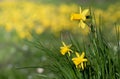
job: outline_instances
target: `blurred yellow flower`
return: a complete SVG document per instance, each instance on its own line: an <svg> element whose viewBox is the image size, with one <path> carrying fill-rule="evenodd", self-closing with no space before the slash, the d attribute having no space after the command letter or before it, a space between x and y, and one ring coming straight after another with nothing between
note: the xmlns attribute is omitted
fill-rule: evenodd
<svg viewBox="0 0 120 79"><path fill-rule="evenodd" d="M63 47L60 47L60 51L62 55L65 55L67 52L69 55L70 57L70 52L72 52L71 48L70 50L71 45L67 45L63 42L62 41Z"/></svg>
<svg viewBox="0 0 120 79"><path fill-rule="evenodd" d="M5 30L8 32L12 31L13 29L12 23L6 23Z"/></svg>
<svg viewBox="0 0 120 79"><path fill-rule="evenodd" d="M26 33L23 33L24 32L29 32L33 31L37 33L35 34L40 34L45 31L47 30L45 29L49 29L56 35L58 35L63 29L65 30L69 30L73 32L74 33L79 33L79 32L85 35L86 34L88 34L89 28L90 27L84 27L87 26L86 21L87 21L86 17L89 12L89 9L85 9L81 11L81 7L79 13L73 13L71 16L71 20L76 20L79 22L79 26L86 29L82 30L83 29L77 29L77 27L72 27L78 25L74 22L70 22L68 14L72 14L70 13L73 12L77 11L77 6L76 4L68 5L62 4L57 7L55 5L47 4L46 5L42 4L38 4L30 2L5 2L2 0L2 2L0 2L0 27L4 27L7 32L16 31L16 32L19 36L21 38L31 37L30 34ZM113 26L109 23L107 22L115 23L119 21L120 19L120 11L119 3L117 3L117 4L109 6L106 10L98 9L97 7L94 11L95 15L95 22L98 26L100 21L100 17L104 18L102 19L106 27L107 25L108 27L109 28ZM37 27L40 26L42 26L42 29L40 28ZM23 31L22 33L20 31ZM47 8L44 8L45 7ZM27 31L26 30L27 28ZM81 31L78 31L79 30Z"/></svg>
<svg viewBox="0 0 120 79"><path fill-rule="evenodd" d="M84 22L86 19L87 14L89 11L89 9L86 9L82 11L80 6L80 13L78 14L75 13L71 15L71 20L79 20L80 21L79 25L81 28L85 28L86 24Z"/></svg>
<svg viewBox="0 0 120 79"><path fill-rule="evenodd" d="M36 34L39 34L43 33L44 29L39 27L35 29Z"/></svg>
<svg viewBox="0 0 120 79"><path fill-rule="evenodd" d="M76 52L76 56L78 57L72 58L73 63L76 65L76 68L82 68L83 71L84 69L84 62L87 62L87 60L88 59L84 58L85 54L83 51L81 55L80 56L78 52Z"/></svg>
<svg viewBox="0 0 120 79"><path fill-rule="evenodd" d="M23 31L21 31L17 33L19 34L17 35L21 36L19 37L23 39L26 38L29 40L33 39L32 38L31 34L27 31L28 32Z"/></svg>

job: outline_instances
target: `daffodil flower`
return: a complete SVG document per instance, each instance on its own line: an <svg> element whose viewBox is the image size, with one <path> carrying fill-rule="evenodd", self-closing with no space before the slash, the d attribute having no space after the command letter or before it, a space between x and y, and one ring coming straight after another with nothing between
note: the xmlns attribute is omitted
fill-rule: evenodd
<svg viewBox="0 0 120 79"><path fill-rule="evenodd" d="M76 68L82 68L83 71L84 69L85 64L86 65L84 62L87 62L87 60L88 59L84 58L85 54L83 51L81 55L80 56L78 52L76 52L76 56L78 57L72 58L73 63L76 65Z"/></svg>
<svg viewBox="0 0 120 79"><path fill-rule="evenodd" d="M70 57L70 52L71 52L73 51L69 48L73 45L67 45L63 42L62 41L63 46L61 48L60 46L60 51L62 55L65 55L67 52L69 55Z"/></svg>
<svg viewBox="0 0 120 79"><path fill-rule="evenodd" d="M86 26L87 26L86 22L85 24L87 13L88 15L89 9L86 9L82 11L80 6L80 13L78 14L75 13L71 15L71 20L76 20L80 21L79 24L80 27L84 29L85 27Z"/></svg>

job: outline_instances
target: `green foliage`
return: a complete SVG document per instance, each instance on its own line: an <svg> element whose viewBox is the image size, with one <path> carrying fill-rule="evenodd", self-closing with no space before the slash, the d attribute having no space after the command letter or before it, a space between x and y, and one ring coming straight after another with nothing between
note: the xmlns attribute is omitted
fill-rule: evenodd
<svg viewBox="0 0 120 79"><path fill-rule="evenodd" d="M4 28L0 28L0 37L1 35L0 42L0 79L29 79L27 78L36 79L119 79L120 77L120 32L118 29L120 28L119 26L117 27L116 25L116 35L114 35L114 38L110 39L108 38L112 36L107 36L105 33L107 32L101 27L105 25L102 24L98 26L96 26L93 22L90 26L91 31L87 37L83 36L79 34L72 34L68 31L64 31L61 33L61 37L62 38L56 37L49 32L45 32L42 34L38 36L33 34L34 38L32 42L27 42L27 44L20 41L18 37L12 37L13 34L13 36L17 33L13 32L11 33L7 33L2 29ZM70 58L67 54L65 56L61 55L60 50L61 45L61 41L63 41L67 43L68 44L72 44L72 48L71 49L78 52L85 52L85 56L88 60L87 65L84 70L77 69L71 60L73 56L74 58L74 54L71 54ZM46 70L42 73L40 73L36 72L37 68L43 68Z"/></svg>
<svg viewBox="0 0 120 79"><path fill-rule="evenodd" d="M102 26L96 26L93 22L90 26L90 30L91 30L87 38L87 40L83 38L83 42L80 41L79 36L81 39L80 35L73 35L68 32L61 34L61 39L56 39L58 40L53 39L49 39L49 43L47 38L45 41L47 40L47 43L43 41L36 39L34 39L33 44L35 44L39 51L43 51L48 57L47 63L42 67L46 67L45 68L52 71L52 74L53 72L55 76L53 77L56 79L119 79L120 77L120 56L119 51L120 53L119 40L120 40L119 33L120 33L119 30L116 30L116 44L110 42L105 36L103 32ZM81 70L76 68L71 59L72 56L69 57L67 54L65 56L61 55L60 50L61 45L61 41L64 41L70 44L72 44L72 48L71 49L79 52L83 52L83 50L86 54L86 58L88 59L87 65L85 69L86 70ZM118 29L119 27L115 28ZM113 48L116 47L116 49Z"/></svg>

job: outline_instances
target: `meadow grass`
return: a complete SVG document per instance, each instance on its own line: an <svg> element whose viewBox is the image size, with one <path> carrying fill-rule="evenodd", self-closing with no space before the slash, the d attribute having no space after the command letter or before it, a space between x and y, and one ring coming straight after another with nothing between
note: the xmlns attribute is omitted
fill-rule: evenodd
<svg viewBox="0 0 120 79"><path fill-rule="evenodd" d="M61 32L61 36L60 38L56 40L57 39L52 38L52 36L50 36L48 37L53 39L46 39L45 42L40 40L40 39L38 36L39 40L35 38L33 42L33 46L34 44L38 49L39 50L45 53L48 58L47 63L43 67L51 71L55 75L54 78L57 79L119 79L120 77L120 53L119 55L120 51L119 43L120 39L119 34L120 33L118 29L119 29L119 26L115 26L116 30L116 38L114 38L115 44L111 43L110 40L106 39L110 36L107 37L104 35L103 30L104 30L102 22L98 25L95 24L95 20L93 17L89 25L90 31L87 37L86 38L82 38L78 33L78 35L74 35L67 31L68 32ZM78 68L77 69L75 65L72 61L72 58L75 57L75 51L76 52L79 52L80 55L83 52L85 52L85 58L88 60L86 65L84 69ZM73 52L70 52L70 57L69 54L62 55L60 50L63 41L69 45L69 44L73 45L71 47L71 49ZM115 49L114 50L114 45L117 48ZM49 79L49 77L47 78Z"/></svg>
<svg viewBox="0 0 120 79"><path fill-rule="evenodd" d="M77 32L79 34L72 34L70 31L62 30L60 37L57 36L57 37L50 33L48 29L44 31L41 35L33 34L33 40L28 40L27 44L23 44L20 42L20 38L14 37L13 39L11 36L17 35L16 32L12 31L13 32L7 32L8 36L5 37L6 36L3 35L7 33L2 29L2 31L0 31L0 36L6 38L0 38L2 50L1 51L0 61L2 64L0 63L0 67L1 69L0 74L0 78L3 79L25 79L29 78L36 79L83 79L119 79L120 77L120 46L120 32L119 30L120 28L116 23L115 26L110 25L110 27L115 27L115 31L116 33L113 38L112 36L114 35L108 35L104 33L111 33L107 31L109 30L104 29L105 25L104 25L106 21L102 22L102 18L99 23L100 24L95 23L96 19L93 18L94 16L92 15L92 19L91 20L88 24L89 32L87 36L80 34ZM85 55L83 59L87 59L87 61L83 63L84 68L83 70L81 66L81 62L78 67L77 67L73 60L76 56L76 52L78 52L81 56L84 51ZM116 15L120 12L116 11L112 19L112 22L115 18L115 21L120 18ZM43 68L46 70L41 74L37 72L37 68ZM65 22L67 24L64 18L62 18L64 22L55 22L57 25L54 26L54 29L58 25L60 25L56 23L63 23L63 27ZM66 54L64 56L61 52L61 48L62 46L64 50L64 51L62 52ZM114 8L112 8L112 12L107 12L112 14L114 12ZM67 48L63 47L63 42L65 43ZM80 31L83 29L79 28L75 31ZM4 44L3 40L8 42L5 42L6 46L4 48ZM70 51L69 52L69 53L64 52L65 50L66 52L66 49ZM42 61L42 59L45 55L45 59L43 58L46 61ZM109 17L106 17L108 21L108 18L112 16L110 14ZM8 45L10 41L11 38L12 42ZM44 18L44 22L48 19ZM5 26L4 24L1 20L1 24L2 22L4 27ZM28 23L32 23L29 20ZM109 23L108 25L105 27L109 27ZM65 27L69 28L69 25ZM110 37L112 37L112 42L110 38ZM55 18L51 17L53 18L51 19L57 19ZM71 52L69 49L73 50ZM60 19L61 17L57 18ZM8 38L5 40L3 39ZM15 13L17 12L12 12ZM43 20L42 18L41 21ZM30 44L31 46L28 45ZM25 47L26 49L23 48ZM4 61L2 60L5 59Z"/></svg>

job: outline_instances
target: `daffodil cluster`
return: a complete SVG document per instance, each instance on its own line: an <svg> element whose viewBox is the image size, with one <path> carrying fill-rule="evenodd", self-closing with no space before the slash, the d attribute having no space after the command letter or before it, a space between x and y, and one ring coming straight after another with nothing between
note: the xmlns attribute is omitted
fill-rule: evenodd
<svg viewBox="0 0 120 79"><path fill-rule="evenodd" d="M67 45L63 42L62 41L63 46L60 47L60 52L63 56L64 55L68 54L70 56L71 53L76 55L76 56L72 58L73 63L75 64L76 68L84 70L85 66L86 68L86 62L89 61L85 58L83 57L85 57L85 53L83 51L81 55L77 52L74 53L72 49L71 51L71 46L73 45Z"/></svg>
<svg viewBox="0 0 120 79"><path fill-rule="evenodd" d="M86 34L90 31L89 30L86 26L88 26L87 21L87 17L89 13L89 11L88 9L82 10L80 6L79 10L80 9L78 14L78 12L76 12L78 9L77 5L71 4L72 5L68 5L62 4L56 7L55 5L49 4L44 5L42 4L37 4L30 2L6 2L2 1L1 3L0 1L0 26L3 26L7 32L11 32L11 31L15 30L20 37L23 38L31 38L31 36L29 32L33 31L37 34L40 34L44 32L46 28L47 29L50 28L50 30L54 33L56 33L62 31L63 29L66 30L71 30L74 32L76 32L76 30L81 30L72 26L81 26L79 27L83 28L85 29L77 32L83 32L81 33ZM119 21L120 19L120 14L119 5L118 3L116 4L111 6L106 10L105 11L100 9L95 9L94 11L96 19L96 23L99 24L99 16L102 16L105 24L106 22L108 25L107 21L114 22ZM71 20L77 20L79 23L79 25L74 21L70 21L69 18L70 18L69 14L73 13L71 16Z"/></svg>

